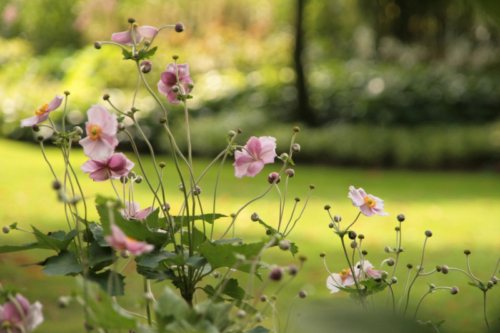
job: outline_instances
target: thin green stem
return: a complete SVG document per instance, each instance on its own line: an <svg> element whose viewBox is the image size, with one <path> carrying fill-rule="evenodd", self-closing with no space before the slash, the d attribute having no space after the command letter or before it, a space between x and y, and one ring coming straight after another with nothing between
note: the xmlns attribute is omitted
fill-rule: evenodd
<svg viewBox="0 0 500 333"><path fill-rule="evenodd" d="M341 235L343 236L340 236L341 241L345 256L347 261L357 289L359 297L360 297L360 301L363 307L366 308L365 300L364 299L359 285L357 279L354 269L349 259L349 257L347 253L347 250L345 245L344 238L345 235Z"/></svg>
<svg viewBox="0 0 500 333"><path fill-rule="evenodd" d="M355 220L344 230L347 231L348 231L351 226L355 224L355 223L358 219L361 214L361 211L360 211L357 216Z"/></svg>
<svg viewBox="0 0 500 333"><path fill-rule="evenodd" d="M487 310L487 291L483 291L484 297L484 301L483 305L484 309L484 317L488 330L489 331L490 331L490 327L488 322L486 308Z"/></svg>
<svg viewBox="0 0 500 333"><path fill-rule="evenodd" d="M151 328L152 324L151 319L151 314L150 303L149 299L146 299L146 308L148 324ZM143 280L144 293L148 293L149 292L147 283L147 279L144 275Z"/></svg>
<svg viewBox="0 0 500 333"><path fill-rule="evenodd" d="M292 301L290 305L287 318L285 328L283 333L286 333L287 329L290 316L292 308L293 305L296 299L300 297L297 295Z"/></svg>

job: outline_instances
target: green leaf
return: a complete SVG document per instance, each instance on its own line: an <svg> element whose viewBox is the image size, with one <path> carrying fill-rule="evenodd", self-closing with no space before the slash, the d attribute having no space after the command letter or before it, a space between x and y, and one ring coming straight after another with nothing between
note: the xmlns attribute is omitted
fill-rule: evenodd
<svg viewBox="0 0 500 333"><path fill-rule="evenodd" d="M103 228L98 224L94 222L89 222L91 223L88 223L89 228L91 231L94 238L100 246L110 246L108 242L105 239L103 233Z"/></svg>
<svg viewBox="0 0 500 333"><path fill-rule="evenodd" d="M239 308L252 315L257 313L258 311L253 307L249 304L240 300L236 300L234 303L235 306Z"/></svg>
<svg viewBox="0 0 500 333"><path fill-rule="evenodd" d="M203 215L198 215L190 216L190 221L203 220L203 218L208 223L212 224L214 220L216 220L223 217L227 217L227 215L220 214L216 213L216 214L211 213L207 213ZM187 226L187 217L182 215L177 215L179 216L172 216L174 222L179 223L182 221L184 226ZM213 218L214 216L215 214L215 218Z"/></svg>
<svg viewBox="0 0 500 333"><path fill-rule="evenodd" d="M158 229L159 226L158 221L159 209L157 209L153 211L146 217L146 224L152 229Z"/></svg>
<svg viewBox="0 0 500 333"><path fill-rule="evenodd" d="M150 280L158 280L155 282L160 282L166 280L178 280L178 277L177 277L172 269L164 270L160 270L146 269L137 267L137 272L145 277Z"/></svg>
<svg viewBox="0 0 500 333"><path fill-rule="evenodd" d="M113 256L114 249L108 246L104 247L100 246L98 242L95 241L89 245L89 259L90 261L89 266L91 266L93 271L99 271L110 265L115 261L112 260L117 258Z"/></svg>
<svg viewBox="0 0 500 333"><path fill-rule="evenodd" d="M83 269L82 265L78 261L76 253L66 251L62 251L56 256L49 257L46 262L45 266L42 270L43 273L50 276L62 275L75 274L80 273Z"/></svg>
<svg viewBox="0 0 500 333"><path fill-rule="evenodd" d="M218 328L218 332L224 332L226 328L230 326L232 322L230 318L232 308L233 308L232 304L226 304L218 302L208 301L195 306L195 310L200 312L204 314L204 318L210 322Z"/></svg>
<svg viewBox="0 0 500 333"><path fill-rule="evenodd" d="M186 265L187 265L196 269L200 268L208 264L208 262L205 257L201 257L195 254L195 255L191 257L186 260Z"/></svg>
<svg viewBox="0 0 500 333"><path fill-rule="evenodd" d="M162 294L154 305L154 309L157 315L157 319L159 322L159 326L165 325L179 320L187 318L190 312L190 308L184 299L183 299L175 292L171 288L167 286Z"/></svg>
<svg viewBox="0 0 500 333"><path fill-rule="evenodd" d="M212 242L213 244L217 244L234 243L243 242L244 240L240 238L232 238L230 239L220 239Z"/></svg>
<svg viewBox="0 0 500 333"><path fill-rule="evenodd" d="M262 242L239 245L235 246L231 244L214 244L207 241L199 246L199 253L208 260L213 269L223 267L234 268L241 271L249 273L251 268L251 264L247 264L235 266L237 261L236 254L241 254L248 258L256 256L266 244Z"/></svg>
<svg viewBox="0 0 500 333"><path fill-rule="evenodd" d="M158 48L157 46L153 48L144 53L143 54L143 55L141 59L148 59L155 54Z"/></svg>
<svg viewBox="0 0 500 333"><path fill-rule="evenodd" d="M226 280L227 282L224 286L221 293L226 295L234 299L242 300L245 296L245 290L240 287L239 288L238 282L236 279L232 278L228 280ZM224 284L224 281L221 283Z"/></svg>
<svg viewBox="0 0 500 333"><path fill-rule="evenodd" d="M125 276L110 270L104 272L100 273L88 272L87 279L98 284L104 292L108 293L108 285L109 281L111 282L110 287L110 296L124 296L124 288L125 284L124 282ZM111 275L111 281L109 280Z"/></svg>
<svg viewBox="0 0 500 333"><path fill-rule="evenodd" d="M290 165L295 165L293 160L290 158L288 158L288 163L292 164Z"/></svg>
<svg viewBox="0 0 500 333"><path fill-rule="evenodd" d="M167 259L171 259L177 257L177 255L175 252L163 251L152 251L154 252L144 254L138 263L138 266L141 266L149 268L158 269L162 269L157 267L161 266L160 265L162 261L167 261Z"/></svg>
<svg viewBox="0 0 500 333"><path fill-rule="evenodd" d="M123 60L133 59L132 58L132 54L131 52L126 50L127 49L122 49L122 53L124 57Z"/></svg>
<svg viewBox="0 0 500 333"><path fill-rule="evenodd" d="M11 229L17 229L18 222L15 222L13 223L9 226Z"/></svg>
<svg viewBox="0 0 500 333"><path fill-rule="evenodd" d="M82 277L77 277L77 279L81 294L87 291L89 295L86 299L92 315L89 316L89 325L103 329L123 329L127 331L137 329L137 322L124 312L124 310L117 306L115 302L102 288L99 283L94 283L91 281L86 281L86 287Z"/></svg>
<svg viewBox="0 0 500 333"><path fill-rule="evenodd" d="M297 245L293 242L292 241L290 250L293 256L294 255L295 257L295 253L296 255L299 251L299 249Z"/></svg>
<svg viewBox="0 0 500 333"><path fill-rule="evenodd" d="M267 333L272 331L264 327L259 325L259 326L256 327L250 330L243 331L246 333Z"/></svg>
<svg viewBox="0 0 500 333"><path fill-rule="evenodd" d="M259 218L258 223L259 221L259 225L260 224L266 228L266 232L267 230L271 231L271 235L272 233L273 235L277 233L279 234L279 233L276 229L271 226L270 226L263 221L263 220Z"/></svg>
<svg viewBox="0 0 500 333"><path fill-rule="evenodd" d="M51 248L57 251L62 251L67 249L70 243L75 236L76 238L77 232L75 228L67 234L63 231L60 231L49 233L51 235L47 235L36 229L33 225L32 227L34 231L34 234L39 244L45 248Z"/></svg>
<svg viewBox="0 0 500 333"><path fill-rule="evenodd" d="M195 226L191 231L192 235L192 244L193 248L197 249L200 245L204 243L207 239L203 232L199 231ZM190 244L188 236L189 237L190 236L188 232L184 232L182 235L182 243L186 245Z"/></svg>
<svg viewBox="0 0 500 333"><path fill-rule="evenodd" d="M0 246L0 254L4 253L8 253L22 251L34 249L53 249L51 246L47 245L43 245L38 242L34 242L30 243L24 244L20 246L10 245Z"/></svg>
<svg viewBox="0 0 500 333"><path fill-rule="evenodd" d="M369 278L369 279L359 281L360 284L366 287L366 288L365 292L370 295L370 294L374 294L382 291L386 288L388 284L384 281L380 282L376 282L373 278Z"/></svg>

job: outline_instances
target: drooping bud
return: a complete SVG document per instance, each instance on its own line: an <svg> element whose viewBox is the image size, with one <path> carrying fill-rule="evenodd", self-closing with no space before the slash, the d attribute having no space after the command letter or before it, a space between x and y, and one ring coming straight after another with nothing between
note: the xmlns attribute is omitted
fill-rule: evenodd
<svg viewBox="0 0 500 333"><path fill-rule="evenodd" d="M492 288L494 285L493 281L488 281L487 284L488 288Z"/></svg>
<svg viewBox="0 0 500 333"><path fill-rule="evenodd" d="M130 257L130 252L127 250L121 250L120 252L120 256L125 259Z"/></svg>
<svg viewBox="0 0 500 333"><path fill-rule="evenodd" d="M300 292L299 290L299 297L303 299L307 297L307 292L305 290L301 290Z"/></svg>
<svg viewBox="0 0 500 333"><path fill-rule="evenodd" d="M61 184L58 180L54 180L52 184L52 188L55 190L59 190L61 188Z"/></svg>
<svg viewBox="0 0 500 333"><path fill-rule="evenodd" d="M219 278L221 276L219 272L217 271L213 272L214 279L215 278Z"/></svg>
<svg viewBox="0 0 500 333"><path fill-rule="evenodd" d="M334 217L334 221L337 222L341 222L342 218L340 215L335 215Z"/></svg>
<svg viewBox="0 0 500 333"><path fill-rule="evenodd" d="M5 226L2 228L2 232L5 234L8 234L10 231L11 230L9 226Z"/></svg>
<svg viewBox="0 0 500 333"><path fill-rule="evenodd" d="M284 251L286 251L290 250L291 246L291 242L288 240L283 240L279 242L279 248Z"/></svg>
<svg viewBox="0 0 500 333"><path fill-rule="evenodd" d="M451 288L450 292L453 296L454 295L458 294L459 290L458 287L455 286Z"/></svg>
<svg viewBox="0 0 500 333"><path fill-rule="evenodd" d="M102 46L100 42L98 41L97 40L94 44L94 48L98 50L101 49Z"/></svg>
<svg viewBox="0 0 500 333"><path fill-rule="evenodd" d="M179 86L175 85L172 87L172 91L175 93L178 93L179 91Z"/></svg>
<svg viewBox="0 0 500 333"><path fill-rule="evenodd" d="M295 173L296 172L292 169L287 169L285 172L286 175L291 178L294 177Z"/></svg>
<svg viewBox="0 0 500 333"><path fill-rule="evenodd" d="M169 203L166 203L162 205L164 211L170 211L171 207Z"/></svg>
<svg viewBox="0 0 500 333"><path fill-rule="evenodd" d="M262 314L258 313L257 313L254 318L254 320L258 323L262 322L263 318Z"/></svg>
<svg viewBox="0 0 500 333"><path fill-rule="evenodd" d="M192 83L188 83L187 87L189 88L187 89L192 89L190 90L194 89L194 84Z"/></svg>
<svg viewBox="0 0 500 333"><path fill-rule="evenodd" d="M449 267L447 265L443 265L441 268L442 273L444 274L448 274L449 272Z"/></svg>
<svg viewBox="0 0 500 333"><path fill-rule="evenodd" d="M149 291L144 293L144 298L148 301L150 302L154 301L154 295L150 292Z"/></svg>
<svg viewBox="0 0 500 333"><path fill-rule="evenodd" d="M394 284L398 282L398 281L397 277L392 277L391 280L392 284Z"/></svg>
<svg viewBox="0 0 500 333"><path fill-rule="evenodd" d="M288 268L288 273L292 276L293 276L297 275L298 271L298 269L296 265L295 264L291 264Z"/></svg>
<svg viewBox="0 0 500 333"><path fill-rule="evenodd" d="M239 128L238 127L237 133L240 134L242 133L242 130Z"/></svg>
<svg viewBox="0 0 500 333"><path fill-rule="evenodd" d="M394 265L396 261L394 260L396 259L390 258L387 260L387 265L390 267Z"/></svg>
<svg viewBox="0 0 500 333"><path fill-rule="evenodd" d="M135 182L135 183L139 184L143 181L143 177L139 175L139 176L136 177Z"/></svg>
<svg viewBox="0 0 500 333"><path fill-rule="evenodd" d="M274 281L279 281L282 279L283 275L283 269L280 267L274 267L269 274L269 278Z"/></svg>
<svg viewBox="0 0 500 333"><path fill-rule="evenodd" d="M103 96L103 100L107 101L108 99L109 101L110 95L108 94L104 94Z"/></svg>
<svg viewBox="0 0 500 333"><path fill-rule="evenodd" d="M492 283L496 285L498 282L498 278L496 276L492 276L494 277L491 277L490 281L494 282Z"/></svg>
<svg viewBox="0 0 500 333"><path fill-rule="evenodd" d="M301 146L297 143L296 143L292 145L292 151L296 153L300 152L301 148Z"/></svg>
<svg viewBox="0 0 500 333"><path fill-rule="evenodd" d="M310 189L315 189L315 185L313 184L311 184L309 185Z"/></svg>
<svg viewBox="0 0 500 333"><path fill-rule="evenodd" d="M358 244L355 240L353 240L350 245L351 248L353 249L357 248Z"/></svg>
<svg viewBox="0 0 500 333"><path fill-rule="evenodd" d="M233 137L236 135L235 131L231 130L228 132L228 136L232 138Z"/></svg>
<svg viewBox="0 0 500 333"><path fill-rule="evenodd" d="M281 178L277 172L271 172L273 173L269 174L268 178L268 182L272 185L277 178L276 184L278 184L281 180Z"/></svg>
<svg viewBox="0 0 500 333"><path fill-rule="evenodd" d="M259 220L260 216L259 215L257 212L254 212L251 216L251 220L255 222Z"/></svg>
<svg viewBox="0 0 500 333"><path fill-rule="evenodd" d="M179 58L179 56L177 55L173 55L172 58L174 60L178 60Z"/></svg>
<svg viewBox="0 0 500 333"><path fill-rule="evenodd" d="M432 237L433 233L431 232L433 231L427 230L425 232L426 237Z"/></svg>
<svg viewBox="0 0 500 333"><path fill-rule="evenodd" d="M349 239L353 240L356 239L357 235L358 234L354 231L349 231L348 235Z"/></svg>
<svg viewBox="0 0 500 333"><path fill-rule="evenodd" d="M429 287L431 289L435 289L435 285L434 284L430 284Z"/></svg>
<svg viewBox="0 0 500 333"><path fill-rule="evenodd" d="M175 31L179 33L183 32L185 28L183 24L180 22L179 22L175 24Z"/></svg>
<svg viewBox="0 0 500 333"><path fill-rule="evenodd" d="M296 133L300 131L300 128L297 126L296 125L293 129L294 132Z"/></svg>
<svg viewBox="0 0 500 333"><path fill-rule="evenodd" d="M184 186L181 182L178 187L180 191L183 191L184 190Z"/></svg>
<svg viewBox="0 0 500 333"><path fill-rule="evenodd" d="M393 252L390 246L386 246L384 249L385 252L388 253L392 253Z"/></svg>
<svg viewBox="0 0 500 333"><path fill-rule="evenodd" d="M397 218L399 222L401 222L405 221L405 215L403 214L399 214L398 216L397 214Z"/></svg>
<svg viewBox="0 0 500 333"><path fill-rule="evenodd" d="M81 127L77 126L76 125L73 129L77 135L82 135L83 133L83 129Z"/></svg>
<svg viewBox="0 0 500 333"><path fill-rule="evenodd" d="M38 137L37 135L37 140L40 142L44 140L44 136L40 135Z"/></svg>
<svg viewBox="0 0 500 333"><path fill-rule="evenodd" d="M148 47L151 43L149 42L151 41L146 40L143 42L144 46Z"/></svg>
<svg viewBox="0 0 500 333"><path fill-rule="evenodd" d="M40 131L40 127L36 124L32 126L32 130L35 132L39 132Z"/></svg>
<svg viewBox="0 0 500 333"><path fill-rule="evenodd" d="M471 254L471 251L469 249L465 249L464 252L464 254L469 255Z"/></svg>
<svg viewBox="0 0 500 333"><path fill-rule="evenodd" d="M142 73L149 73L152 69L152 63L149 61L147 60L145 60L141 62L140 66Z"/></svg>
<svg viewBox="0 0 500 333"><path fill-rule="evenodd" d="M124 123L120 122L118 125L118 130L121 131L125 130L126 126Z"/></svg>

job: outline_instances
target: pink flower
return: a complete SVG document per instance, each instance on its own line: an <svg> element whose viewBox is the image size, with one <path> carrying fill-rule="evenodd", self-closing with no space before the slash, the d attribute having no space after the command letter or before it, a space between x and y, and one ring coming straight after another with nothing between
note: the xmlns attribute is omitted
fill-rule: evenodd
<svg viewBox="0 0 500 333"><path fill-rule="evenodd" d="M350 191L347 198L351 198L353 206L358 207L363 214L367 216L372 216L375 214L382 216L390 215L384 211L384 201L381 199L370 194L368 196L365 191L361 187L357 190L352 186L349 187Z"/></svg>
<svg viewBox="0 0 500 333"><path fill-rule="evenodd" d="M104 107L100 105L93 105L87 112L89 120L86 124L86 131L88 136L79 142L83 146L85 155L93 160L106 161L110 158L119 142L116 137L118 123L116 114L112 114Z"/></svg>
<svg viewBox="0 0 500 333"><path fill-rule="evenodd" d="M29 332L34 330L37 326L43 322L44 318L42 312L42 304L38 301L31 305L27 299L19 293L14 297L22 311L21 314L16 304L10 301L6 302L3 307L0 305L0 333L6 333L10 332L15 333Z"/></svg>
<svg viewBox="0 0 500 333"><path fill-rule="evenodd" d="M175 71L175 64L171 62L168 66L166 71L161 73L161 79L158 83L158 88L160 93L167 96L168 101L173 104L178 104L181 102L177 99L177 95L180 94L186 95L193 90L188 85L193 84L193 81L189 75L189 64L177 64L177 76ZM178 76L179 82L183 88L177 86L177 77ZM175 86L178 90L176 93L174 88Z"/></svg>
<svg viewBox="0 0 500 333"><path fill-rule="evenodd" d="M126 209L121 209L119 210L123 217L128 219L132 219L143 220L153 211L153 207L149 207L143 210L140 210L140 208L139 203L135 202L125 202L125 205Z"/></svg>
<svg viewBox="0 0 500 333"><path fill-rule="evenodd" d="M155 36L158 31L157 29L151 26L141 26L134 29L136 34L135 37L136 44L139 44L143 38L151 39ZM133 46L133 41L130 27L129 30L123 32L115 33L111 36L112 41L117 42L115 43L125 44L129 46Z"/></svg>
<svg viewBox="0 0 500 333"><path fill-rule="evenodd" d="M151 252L154 248L154 246L150 244L144 242L138 241L125 235L121 229L115 225L111 225L112 236L106 236L105 238L108 243L116 250L127 250L135 256L138 256L144 253Z"/></svg>
<svg viewBox="0 0 500 333"><path fill-rule="evenodd" d="M276 147L276 139L269 136L264 136L259 138L255 137L251 137L242 151L235 151L235 162L233 165L235 168L235 177L241 178L246 175L252 177L258 174L263 168L264 164L273 163L276 156L277 156L275 151Z"/></svg>
<svg viewBox="0 0 500 333"><path fill-rule="evenodd" d="M382 275L382 271L378 270L374 270L373 267L374 267L369 261L365 260L363 263L363 270L361 270L360 262L357 262L354 268L357 279L363 279L362 272L366 273L366 277L369 278L373 277L376 275Z"/></svg>
<svg viewBox="0 0 500 333"><path fill-rule="evenodd" d="M90 178L97 182L105 181L109 179L111 174L111 179L118 179L122 176L126 176L134 166L135 164L126 158L126 156L122 153L115 153L105 162L100 161L96 160L89 160L80 167L84 173L90 173L89 179Z"/></svg>
<svg viewBox="0 0 500 333"><path fill-rule="evenodd" d="M21 127L29 127L40 123L48 119L50 112L55 110L61 105L63 98L61 95L57 94L53 100L48 104L43 105L40 109L35 110L35 116L25 119L21 120Z"/></svg>
<svg viewBox="0 0 500 333"><path fill-rule="evenodd" d="M340 291L339 287L345 288L345 287L356 284L355 283L355 282L350 269L344 269L338 274L331 274L327 279L327 280L326 284L327 288L331 290L331 293L335 293L339 291Z"/></svg>

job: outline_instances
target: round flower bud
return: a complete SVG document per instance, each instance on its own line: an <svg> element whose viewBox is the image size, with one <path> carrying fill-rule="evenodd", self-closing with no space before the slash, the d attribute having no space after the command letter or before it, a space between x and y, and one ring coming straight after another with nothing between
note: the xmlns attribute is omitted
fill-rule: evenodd
<svg viewBox="0 0 500 333"><path fill-rule="evenodd" d="M166 163L164 162L160 162L159 165L160 168L162 168L166 167Z"/></svg>
<svg viewBox="0 0 500 333"><path fill-rule="evenodd" d="M358 234L354 231L349 231L348 235L349 239L354 240L356 239L357 235Z"/></svg>
<svg viewBox="0 0 500 333"><path fill-rule="evenodd" d="M233 137L236 135L235 131L231 130L228 132L228 136L232 138Z"/></svg>
<svg viewBox="0 0 500 333"><path fill-rule="evenodd" d="M141 62L140 66L142 73L149 73L151 71L152 67L152 63L150 61L146 60L145 60Z"/></svg>
<svg viewBox="0 0 500 333"><path fill-rule="evenodd" d="M271 301L276 301L277 300L277 296L276 295L272 295L271 297Z"/></svg>
<svg viewBox="0 0 500 333"><path fill-rule="evenodd" d="M194 194L196 195L200 195L202 191L201 187L197 186L196 185L195 192Z"/></svg>
<svg viewBox="0 0 500 333"><path fill-rule="evenodd" d="M62 296L58 298L57 303L58 307L61 308L67 308L70 302L71 298L66 296Z"/></svg>
<svg viewBox="0 0 500 333"><path fill-rule="evenodd" d="M269 278L274 281L280 281L283 277L283 269L280 267L274 267L269 274Z"/></svg>
<svg viewBox="0 0 500 333"><path fill-rule="evenodd" d="M439 265L436 266L436 271L439 272L443 271L442 270L442 267Z"/></svg>
<svg viewBox="0 0 500 333"><path fill-rule="evenodd" d="M271 172L273 173L269 174L268 178L268 182L272 185L277 178L276 184L278 184L281 180L281 179L278 173L276 172Z"/></svg>
<svg viewBox="0 0 500 333"><path fill-rule="evenodd" d="M187 85L189 89L193 89L194 88L194 84L192 83L188 83L188 85Z"/></svg>
<svg viewBox="0 0 500 333"><path fill-rule="evenodd" d="M488 281L487 286L489 287L487 288L492 288L494 285L493 281Z"/></svg>
<svg viewBox="0 0 500 333"><path fill-rule="evenodd" d="M428 230L426 230L425 233L426 237L432 237L433 233L432 235L432 231Z"/></svg>
<svg viewBox="0 0 500 333"><path fill-rule="evenodd" d="M292 264L288 267L288 273L292 276L293 276L297 275L298 271L298 269L296 265Z"/></svg>
<svg viewBox="0 0 500 333"><path fill-rule="evenodd" d="M121 250L120 252L120 256L125 259L130 257L130 252L127 250Z"/></svg>
<svg viewBox="0 0 500 333"><path fill-rule="evenodd" d="M315 185L313 184L311 184L309 185L310 189L315 189Z"/></svg>
<svg viewBox="0 0 500 333"><path fill-rule="evenodd" d="M301 148L299 144L297 143L296 143L292 145L292 151L296 153L300 152Z"/></svg>
<svg viewBox="0 0 500 333"><path fill-rule="evenodd" d="M395 226L395 231L400 231L401 229L398 225L396 228Z"/></svg>
<svg viewBox="0 0 500 333"><path fill-rule="evenodd" d="M282 153L279 158L283 161L287 161L289 157L290 156L286 153Z"/></svg>
<svg viewBox="0 0 500 333"><path fill-rule="evenodd" d="M135 23L135 19L133 18L129 18L128 21L128 23L132 24Z"/></svg>
<svg viewBox="0 0 500 333"><path fill-rule="evenodd" d="M323 258L327 255L325 254L327 253L323 252L321 254L320 252L320 257Z"/></svg>
<svg viewBox="0 0 500 333"><path fill-rule="evenodd" d="M300 202L300 198L298 197L296 197L295 200L296 202Z"/></svg>
<svg viewBox="0 0 500 333"><path fill-rule="evenodd" d="M358 245L356 241L354 240L353 240L350 245L351 248L353 249L357 248Z"/></svg>
<svg viewBox="0 0 500 333"><path fill-rule="evenodd" d="M334 221L337 222L341 222L342 218L340 215L335 215L334 217Z"/></svg>
<svg viewBox="0 0 500 333"><path fill-rule="evenodd" d="M164 117L162 117L159 119L159 123L162 124L166 123L167 121L168 120Z"/></svg>
<svg viewBox="0 0 500 333"><path fill-rule="evenodd" d="M83 129L81 127L77 126L76 125L73 129L77 135L82 135L83 133Z"/></svg>
<svg viewBox="0 0 500 333"><path fill-rule="evenodd" d="M395 262L395 259L391 258L389 258L387 262L387 265L390 267L394 266Z"/></svg>
<svg viewBox="0 0 500 333"><path fill-rule="evenodd" d="M102 46L100 42L98 41L97 40L94 44L95 49L99 49L97 50L101 49Z"/></svg>
<svg viewBox="0 0 500 333"><path fill-rule="evenodd" d="M172 59L175 60L179 59L179 56L178 55L174 55L173 54Z"/></svg>
<svg viewBox="0 0 500 333"><path fill-rule="evenodd" d="M269 229L266 230L266 235L271 235L272 233L273 232Z"/></svg>
<svg viewBox="0 0 500 333"><path fill-rule="evenodd" d="M32 130L35 132L39 132L40 131L40 127L39 126L35 124L35 125L32 126Z"/></svg>
<svg viewBox="0 0 500 333"><path fill-rule="evenodd" d="M239 319L244 319L246 317L246 313L245 311L240 309L240 311L239 309L236 313L236 317Z"/></svg>
<svg viewBox="0 0 500 333"><path fill-rule="evenodd" d="M411 264L407 264L407 268L410 269L414 268L413 267L413 265Z"/></svg>
<svg viewBox="0 0 500 333"><path fill-rule="evenodd" d="M398 281L397 277L392 277L391 279L391 283L394 284L398 282Z"/></svg>
<svg viewBox="0 0 500 333"><path fill-rule="evenodd" d="M384 249L385 252L388 253L392 253L393 252L390 246L386 246Z"/></svg>
<svg viewBox="0 0 500 333"><path fill-rule="evenodd" d="M435 289L435 285L433 284L431 284L429 285L430 289Z"/></svg>
<svg viewBox="0 0 500 333"><path fill-rule="evenodd" d="M449 272L449 267L447 265L443 265L441 268L442 273L444 274L448 274Z"/></svg>
<svg viewBox="0 0 500 333"><path fill-rule="evenodd" d="M132 171L131 170L128 174L128 177L131 179L135 177L136 177L136 173Z"/></svg>
<svg viewBox="0 0 500 333"><path fill-rule="evenodd" d="M183 191L184 189L184 187L182 183L180 183L178 187L180 191Z"/></svg>
<svg viewBox="0 0 500 333"><path fill-rule="evenodd" d="M213 274L214 278L219 278L221 276L219 272L217 271L216 270Z"/></svg>
<svg viewBox="0 0 500 333"><path fill-rule="evenodd" d="M397 218L399 222L401 222L405 221L405 215L403 214L399 214L398 216L397 214Z"/></svg>
<svg viewBox="0 0 500 333"><path fill-rule="evenodd" d="M143 42L145 44L143 45L147 47L151 44L150 41L146 40Z"/></svg>
<svg viewBox="0 0 500 333"><path fill-rule="evenodd" d="M170 204L168 203L166 203L162 205L164 211L169 211L171 208Z"/></svg>
<svg viewBox="0 0 500 333"><path fill-rule="evenodd" d="M59 190L61 188L61 184L58 180L54 180L52 184L52 188L55 190Z"/></svg>
<svg viewBox="0 0 500 333"><path fill-rule="evenodd" d="M179 22L175 24L175 31L179 33L183 32L185 28L183 24L180 22Z"/></svg>
<svg viewBox="0 0 500 333"><path fill-rule="evenodd" d="M139 184L143 181L143 177L139 175L139 176L136 177L135 182L135 183Z"/></svg>
<svg viewBox="0 0 500 333"><path fill-rule="evenodd" d="M299 290L299 297L303 299L307 297L307 292L305 290L301 290L300 292Z"/></svg>
<svg viewBox="0 0 500 333"><path fill-rule="evenodd" d="M300 145L298 143L294 143L292 146L292 150L295 154L296 153L300 152Z"/></svg>
<svg viewBox="0 0 500 333"><path fill-rule="evenodd" d="M465 249L464 252L464 254L469 255L471 254L471 251L469 249Z"/></svg>
<svg viewBox="0 0 500 333"><path fill-rule="evenodd" d="M283 240L279 242L279 248L282 250L286 251L290 250L291 246L291 244L289 240Z"/></svg>
<svg viewBox="0 0 500 333"><path fill-rule="evenodd" d="M37 140L40 142L44 140L44 136L40 135L38 137L37 135Z"/></svg>
<svg viewBox="0 0 500 333"><path fill-rule="evenodd" d="M451 288L450 292L453 296L454 295L458 294L459 290L458 287L455 286Z"/></svg>
<svg viewBox="0 0 500 333"><path fill-rule="evenodd" d="M261 314L259 313L257 313L254 318L254 320L258 323L262 322L263 318Z"/></svg>
<svg viewBox="0 0 500 333"><path fill-rule="evenodd" d="M120 181L122 184L126 184L128 181L128 177L126 176L122 176L120 177Z"/></svg>
<svg viewBox="0 0 500 333"><path fill-rule="evenodd" d="M364 250L362 250L362 255L366 256L368 253L368 251Z"/></svg>
<svg viewBox="0 0 500 333"><path fill-rule="evenodd" d="M365 238L366 237L362 234L359 234L358 237L358 239L362 239L361 240Z"/></svg>
<svg viewBox="0 0 500 333"><path fill-rule="evenodd" d="M251 216L251 220L255 222L259 220L260 216L259 215L257 212L254 212Z"/></svg>
<svg viewBox="0 0 500 333"><path fill-rule="evenodd" d="M296 133L300 131L300 128L297 126L296 125L293 129L294 132Z"/></svg>
<svg viewBox="0 0 500 333"><path fill-rule="evenodd" d="M240 134L242 133L242 130L239 128L238 127L237 133Z"/></svg>
<svg viewBox="0 0 500 333"><path fill-rule="evenodd" d="M63 92L66 96L70 95L70 91L67 91L67 90Z"/></svg>
<svg viewBox="0 0 500 333"><path fill-rule="evenodd" d="M300 256L299 254L299 259L301 262L305 262L307 259L307 257L305 255L301 254Z"/></svg>
<svg viewBox="0 0 500 333"><path fill-rule="evenodd" d="M107 99L108 101L110 97L109 94L104 94L103 96L103 100L107 101Z"/></svg>
<svg viewBox="0 0 500 333"><path fill-rule="evenodd" d="M374 281L378 283L381 282L382 282L382 277L380 275L377 275L373 276Z"/></svg>
<svg viewBox="0 0 500 333"><path fill-rule="evenodd" d="M332 222L330 222L328 226L330 227L328 228L334 228L334 223Z"/></svg>
<svg viewBox="0 0 500 333"><path fill-rule="evenodd" d="M327 210L331 209L331 206L330 205L326 205L325 204L324 209Z"/></svg>
<svg viewBox="0 0 500 333"><path fill-rule="evenodd" d="M491 277L490 281L494 282L492 283L496 285L498 282L498 278L495 277L497 276L492 276L494 277Z"/></svg>
<svg viewBox="0 0 500 333"><path fill-rule="evenodd" d="M118 126L118 130L121 131L125 130L126 126L124 123L119 123Z"/></svg>
<svg viewBox="0 0 500 333"><path fill-rule="evenodd" d="M267 296L266 295L262 295L260 298L261 302L266 302L267 300Z"/></svg>
<svg viewBox="0 0 500 333"><path fill-rule="evenodd" d="M292 169L287 169L285 172L286 175L291 178L294 177L295 173L296 172Z"/></svg>
<svg viewBox="0 0 500 333"><path fill-rule="evenodd" d="M154 297L152 293L150 292L146 292L145 294L144 292L144 297L147 301L152 302L150 301L154 301Z"/></svg>
<svg viewBox="0 0 500 333"><path fill-rule="evenodd" d="M2 232L5 234L8 234L10 231L11 230L9 226L5 226L2 228Z"/></svg>

